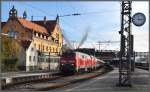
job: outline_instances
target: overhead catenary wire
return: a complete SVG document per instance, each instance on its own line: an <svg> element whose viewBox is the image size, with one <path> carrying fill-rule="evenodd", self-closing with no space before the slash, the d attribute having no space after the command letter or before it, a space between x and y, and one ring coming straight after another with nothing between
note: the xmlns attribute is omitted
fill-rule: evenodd
<svg viewBox="0 0 150 92"><path fill-rule="evenodd" d="M72 29L75 30L73 29L80 30L78 29L73 25L70 24L65 21L63 21L65 25L66 25ZM110 25L113 26L113 29L116 28L118 29L119 25L113 24L115 25ZM114 31L116 31L115 29ZM77 40L76 42L78 42ZM108 26L108 25L107 24L107 26ZM105 27L105 26L104 25L104 27ZM77 32L78 32L78 31L77 30Z"/></svg>
<svg viewBox="0 0 150 92"><path fill-rule="evenodd" d="M101 11L97 11L83 12L79 13L65 14L61 15L57 13L59 12L58 11L57 8L58 10L57 6L58 8L57 3L56 1L56 11L57 14L51 14L48 12L40 8L37 8L37 7L30 4L26 2L22 2L25 3L21 5L25 5L32 8L33 9L39 12L46 14L48 16L56 16L58 14L59 15L59 17L71 16L75 16L89 14L96 14L101 13L101 14L105 13L119 11L117 10L109 10ZM72 6L71 5L71 7L72 7ZM73 7L73 9L74 9L74 8ZM35 16L35 15L34 14L34 16Z"/></svg>
<svg viewBox="0 0 150 92"><path fill-rule="evenodd" d="M39 12L41 12L47 14L49 16L56 16L58 14L59 16L59 17L72 16L76 16L90 14L96 14L101 13L101 14L105 13L109 13L117 11L120 11L118 10L112 10L98 11L84 12L79 13L65 14L61 15L57 13L59 12L58 11L56 8L57 12L56 11L57 14L51 14L48 12L44 11L44 10L31 5L31 4L26 3L23 5L26 5L38 11ZM55 7L57 8L57 6Z"/></svg>
<svg viewBox="0 0 150 92"><path fill-rule="evenodd" d="M51 14L48 12L40 8L38 8L30 4L26 3L22 5L26 5L34 9L34 10L38 10L37 11L45 14L49 16L56 16L56 14Z"/></svg>

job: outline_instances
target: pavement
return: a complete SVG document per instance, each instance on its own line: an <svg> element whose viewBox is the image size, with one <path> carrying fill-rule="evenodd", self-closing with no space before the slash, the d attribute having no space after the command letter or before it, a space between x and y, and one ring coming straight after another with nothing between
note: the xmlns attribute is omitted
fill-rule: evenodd
<svg viewBox="0 0 150 92"><path fill-rule="evenodd" d="M80 82L79 82L65 86L66 87L56 88L58 89L49 90L49 92L105 92L103 91L112 92L117 92L115 91L123 92L150 92L150 91L148 91L149 89L149 72L145 70L137 69L135 69L135 71L132 76L132 87L117 87L116 84L118 83L118 79L119 73L118 75L118 70L116 67L114 70L106 74L93 78L92 79Z"/></svg>
<svg viewBox="0 0 150 92"><path fill-rule="evenodd" d="M94 73L80 75L78 76L71 76L49 81L36 83L36 82L32 84L25 84L17 86L13 88L7 89L10 90L29 90L27 91L35 90L33 91L37 90L42 91L47 90L50 92L105 92L103 91L110 92L117 92L115 91L124 92L150 92L148 91L149 85L149 72L145 70L139 69L136 68L134 73L132 75L132 87L117 87L116 85L118 82L119 73L118 72L118 68L114 68L112 71L101 75L95 76L96 75L102 71L98 71ZM94 76L96 77L91 77ZM85 81L82 81L83 80Z"/></svg>
<svg viewBox="0 0 150 92"><path fill-rule="evenodd" d="M22 84L9 86L4 88L4 90L18 90L22 91L20 90L36 91L40 91L54 89L66 86L67 85L68 85L78 82L84 81L95 77L103 74L104 73L108 72L110 70L106 70L105 68L101 68L103 69L100 69L96 71L90 73L86 73L77 75L66 76L62 77L52 80L42 81L44 82L40 81L29 83L24 83Z"/></svg>

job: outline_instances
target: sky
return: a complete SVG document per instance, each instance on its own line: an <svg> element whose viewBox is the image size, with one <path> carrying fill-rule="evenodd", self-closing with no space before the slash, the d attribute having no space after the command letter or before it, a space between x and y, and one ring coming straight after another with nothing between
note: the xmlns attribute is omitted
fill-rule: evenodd
<svg viewBox="0 0 150 92"><path fill-rule="evenodd" d="M117 1L105 1L107 2L101 1L73 1L69 2L65 1L33 1L28 2L26 1L8 1L3 1L2 4L2 15L1 17L2 21L7 21L7 20L9 16L9 11L12 7L14 5L18 12L18 16L22 16L24 11L28 12L27 13L27 19L31 21L31 16L33 16L33 20L43 20L44 16L46 16L48 21L49 20L53 20L55 19L57 14L61 16L69 14L79 13L82 15L78 16L70 16L60 17L60 25L61 29L63 29L63 34L73 43L74 42L75 47L77 47L81 41L81 40L88 30L88 36L85 42L81 47L82 48L94 48L99 49L98 43L96 42L101 41L120 41L120 36L118 32L119 30L120 32L120 18L121 2ZM147 1L133 1L132 4L132 17L136 12L141 12L145 14L146 16L146 21L144 25L140 27L134 26L132 23L132 32L134 36L134 50L137 51L148 51L148 32L149 17L148 12L149 10ZM120 43L101 43L100 48L102 50L119 50L120 46Z"/></svg>

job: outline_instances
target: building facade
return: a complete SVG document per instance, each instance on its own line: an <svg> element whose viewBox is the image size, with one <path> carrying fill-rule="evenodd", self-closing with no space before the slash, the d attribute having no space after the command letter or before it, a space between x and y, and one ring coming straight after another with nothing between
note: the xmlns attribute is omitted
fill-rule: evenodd
<svg viewBox="0 0 150 92"><path fill-rule="evenodd" d="M33 51L36 53L33 54L39 54L34 58L36 59L32 59L36 62L46 62L43 60L48 60L44 58L49 58L54 56L58 56L61 55L62 51L62 44L63 40L61 30L59 24L59 17L57 16L55 20L47 20L46 15L43 20L37 21L31 21L27 20L27 16L26 12L24 12L23 17L19 17L17 14L18 11L13 7L9 12L9 17L7 21L1 23L2 25L2 32L6 34L8 34L8 36L17 40L21 43L23 41L29 41L31 42L28 48L26 48L27 53L26 54L26 62L29 62L32 57L32 52L29 50L34 47ZM35 66L30 61L30 63L25 66L31 65ZM21 45L26 45L26 43L25 43ZM38 51L37 52L37 53L35 52L34 50ZM34 55L33 58L35 56L37 55ZM47 57L48 56L50 57ZM39 61L40 60L42 61Z"/></svg>
<svg viewBox="0 0 150 92"><path fill-rule="evenodd" d="M35 70L39 69L38 68L38 54L37 50L32 42L31 43L26 51L26 66L25 64L26 68L26 71Z"/></svg>

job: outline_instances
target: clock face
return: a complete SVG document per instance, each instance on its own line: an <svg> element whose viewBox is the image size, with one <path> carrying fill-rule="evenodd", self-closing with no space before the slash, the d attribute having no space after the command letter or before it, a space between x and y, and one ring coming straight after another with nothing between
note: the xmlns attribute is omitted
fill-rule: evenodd
<svg viewBox="0 0 150 92"><path fill-rule="evenodd" d="M142 13L137 13L133 15L132 20L133 24L137 26L141 26L145 23L146 19L145 15Z"/></svg>

